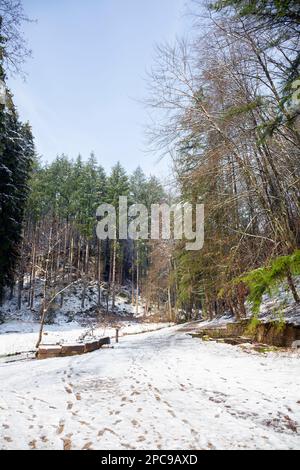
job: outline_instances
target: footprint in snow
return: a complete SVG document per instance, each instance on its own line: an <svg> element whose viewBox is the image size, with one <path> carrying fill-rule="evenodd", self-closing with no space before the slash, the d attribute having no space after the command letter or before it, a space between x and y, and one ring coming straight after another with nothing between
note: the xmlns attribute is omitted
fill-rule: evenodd
<svg viewBox="0 0 300 470"><path fill-rule="evenodd" d="M84 426L89 426L89 424L87 422L79 420L79 423Z"/></svg>
<svg viewBox="0 0 300 470"><path fill-rule="evenodd" d="M118 435L112 430L108 428L104 428L104 429L98 432L98 437L102 437L106 432L108 432L116 436Z"/></svg>
<svg viewBox="0 0 300 470"><path fill-rule="evenodd" d="M116 426L122 422L122 420L117 420L114 424L113 422L113 426Z"/></svg>
<svg viewBox="0 0 300 470"><path fill-rule="evenodd" d="M67 451L71 450L72 446L72 442L70 438L65 438L61 439L63 440L63 450Z"/></svg>
<svg viewBox="0 0 300 470"><path fill-rule="evenodd" d="M83 446L82 450L91 450L92 442L88 442Z"/></svg>
<svg viewBox="0 0 300 470"><path fill-rule="evenodd" d="M58 425L57 430L56 432L58 436L59 435L63 433L65 427L65 423L62 419L59 423L59 427Z"/></svg>
<svg viewBox="0 0 300 470"><path fill-rule="evenodd" d="M33 440L28 443L28 444L31 450L35 450L37 447L36 448L37 441L35 440Z"/></svg>
<svg viewBox="0 0 300 470"><path fill-rule="evenodd" d="M176 418L176 416L174 412L172 410L168 409L167 412L174 418Z"/></svg>

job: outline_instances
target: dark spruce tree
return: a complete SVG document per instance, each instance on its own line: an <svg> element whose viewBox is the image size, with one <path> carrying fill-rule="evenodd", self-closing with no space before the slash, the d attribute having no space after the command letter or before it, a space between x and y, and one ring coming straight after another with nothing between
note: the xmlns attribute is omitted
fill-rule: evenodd
<svg viewBox="0 0 300 470"><path fill-rule="evenodd" d="M30 173L32 161L34 154L34 147L32 134L29 125L20 123L10 94L5 85L5 74L3 68L3 45L4 41L0 34L0 84L1 89L0 100L0 301L3 297L5 288L13 286L16 269L20 252L22 236L22 227L24 210L28 193L27 181ZM0 32L1 34L1 17L0 19Z"/></svg>

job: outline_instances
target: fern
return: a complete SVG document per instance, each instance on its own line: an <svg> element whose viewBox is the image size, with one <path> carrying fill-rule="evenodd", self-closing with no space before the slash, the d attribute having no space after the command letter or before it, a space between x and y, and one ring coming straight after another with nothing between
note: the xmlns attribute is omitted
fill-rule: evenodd
<svg viewBox="0 0 300 470"><path fill-rule="evenodd" d="M300 275L300 250L296 250L292 255L278 257L273 260L268 266L260 268L249 273L240 278L248 287L250 292L248 298L252 306L252 310L254 314L258 314L261 306L263 295L267 293L270 294L290 275Z"/></svg>

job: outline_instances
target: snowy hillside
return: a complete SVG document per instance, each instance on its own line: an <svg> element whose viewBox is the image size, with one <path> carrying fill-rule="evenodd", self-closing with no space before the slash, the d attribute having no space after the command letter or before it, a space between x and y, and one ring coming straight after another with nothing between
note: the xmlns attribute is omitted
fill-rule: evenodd
<svg viewBox="0 0 300 470"><path fill-rule="evenodd" d="M55 304L51 312L51 322L45 325L43 339L43 344L53 344L79 341L84 337L96 337L109 336L114 337L116 327L120 328L120 336L156 330L168 326L169 323L151 320L151 316L144 316L144 309L142 299L139 299L138 308L131 304L131 293L129 287L122 287L117 291L115 309L115 313L111 314L111 301L109 301L109 314L106 313L106 305L102 303L101 310L97 305L98 294L96 282L88 285L84 307L81 306L83 286L79 281L71 287L65 294L62 306ZM5 320L0 326L0 357L34 350L38 335L39 327L39 310L41 299L42 282L36 289L35 308L32 312L26 302L26 294L20 310L17 309L17 297L5 301L0 309Z"/></svg>
<svg viewBox="0 0 300 470"><path fill-rule="evenodd" d="M277 290L270 295L264 295L263 300L260 310L259 318L263 321L271 321L269 320L278 321L284 321L296 325L300 325L300 304L296 304L293 298L291 291L288 287L287 283L282 283ZM300 292L300 277L295 277L295 284L298 292ZM248 304L248 313L251 317L251 309Z"/></svg>
<svg viewBox="0 0 300 470"><path fill-rule="evenodd" d="M56 323L77 321L82 324L89 321L87 320L96 316L95 312L98 308L98 286L96 282L91 282L86 286L84 300L84 304L82 307L82 301L84 289L84 285L80 280L72 284L63 294L63 301L61 305L61 295L53 302L50 312L51 322ZM3 304L0 308L2 314L2 318L6 320L19 320L30 321L38 318L43 294L43 280L37 280L36 283L34 305L32 311L28 305L28 298L29 282L25 280L24 289L22 299L21 309L17 309L17 295L15 294L12 299L9 299L9 295L7 294ZM141 299L139 299L138 311L136 305L132 305L130 287L126 286L122 286L117 289L116 294L115 311L116 315L126 317L131 316L140 317L145 313ZM107 290L106 287L101 289L102 298L101 307L101 311L104 312L106 308L106 300ZM110 298L109 303L109 309L111 309L112 304Z"/></svg>

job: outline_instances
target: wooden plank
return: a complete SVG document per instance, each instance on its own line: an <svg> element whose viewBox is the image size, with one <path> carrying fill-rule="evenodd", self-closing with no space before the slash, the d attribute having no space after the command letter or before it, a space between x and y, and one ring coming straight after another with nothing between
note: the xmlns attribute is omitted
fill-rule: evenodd
<svg viewBox="0 0 300 470"><path fill-rule="evenodd" d="M107 338L102 338L98 341L99 347L100 348L105 345L110 345L111 343L110 337L105 337Z"/></svg>
<svg viewBox="0 0 300 470"><path fill-rule="evenodd" d="M98 340L96 341L89 342L85 344L85 353L89 353L95 351L99 349L99 342Z"/></svg>
<svg viewBox="0 0 300 470"><path fill-rule="evenodd" d="M62 348L61 346L57 345L41 345L38 350L37 357L39 359L43 359L59 357L61 356Z"/></svg>
<svg viewBox="0 0 300 470"><path fill-rule="evenodd" d="M109 345L111 341L109 337L105 337L98 340L92 341L85 343L78 343L61 345L40 345L37 354L37 359L43 359L59 357L65 357L70 356L79 355L92 352L97 350L105 345Z"/></svg>
<svg viewBox="0 0 300 470"><path fill-rule="evenodd" d="M84 354L85 350L85 344L71 344L69 345L63 345L61 355L64 356L72 356L77 355Z"/></svg>

